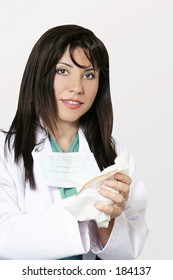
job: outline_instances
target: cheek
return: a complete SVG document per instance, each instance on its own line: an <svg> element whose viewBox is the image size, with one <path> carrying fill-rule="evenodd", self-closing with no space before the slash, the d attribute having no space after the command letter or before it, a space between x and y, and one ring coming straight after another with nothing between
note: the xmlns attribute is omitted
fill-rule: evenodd
<svg viewBox="0 0 173 280"><path fill-rule="evenodd" d="M92 105L96 97L97 93L94 92L90 99L90 102Z"/></svg>
<svg viewBox="0 0 173 280"><path fill-rule="evenodd" d="M55 96L57 97L58 93L59 92L57 82L55 78L54 82L54 86L53 84Z"/></svg>
<svg viewBox="0 0 173 280"><path fill-rule="evenodd" d="M56 99L58 99L62 96L61 95L65 89L64 90L64 85L56 80L54 82L54 91Z"/></svg>
<svg viewBox="0 0 173 280"><path fill-rule="evenodd" d="M90 97L90 103L93 103L96 97L98 90L98 85L97 83L94 87L93 85L93 88L90 88L90 95L89 93Z"/></svg>

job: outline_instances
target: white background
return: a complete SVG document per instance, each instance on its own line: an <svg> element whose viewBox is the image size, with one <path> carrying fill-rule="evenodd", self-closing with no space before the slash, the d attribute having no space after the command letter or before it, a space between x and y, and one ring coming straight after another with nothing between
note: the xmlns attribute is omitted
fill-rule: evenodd
<svg viewBox="0 0 173 280"><path fill-rule="evenodd" d="M94 1L68 0L64 1L52 0L0 0L0 127L5 127L10 125L16 109L19 89L22 75L29 54L33 46L40 36L48 29L57 25L71 23L79 24L91 29L105 44L110 55L111 73L111 88L115 119L114 128L114 134L134 155L138 169L144 180L146 186L148 201L147 219L150 231L146 244L140 259L173 259L173 185L172 181L173 141L172 125L173 115L172 109L173 104L173 0L102 0Z"/></svg>

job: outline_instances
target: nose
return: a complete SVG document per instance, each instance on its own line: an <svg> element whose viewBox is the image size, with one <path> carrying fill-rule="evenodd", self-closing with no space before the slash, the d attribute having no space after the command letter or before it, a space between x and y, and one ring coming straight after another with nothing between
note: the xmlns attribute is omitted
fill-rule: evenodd
<svg viewBox="0 0 173 280"><path fill-rule="evenodd" d="M82 80L80 76L73 76L71 79L71 81L69 87L69 91L72 92L73 92L77 94L82 94L83 92L83 87Z"/></svg>

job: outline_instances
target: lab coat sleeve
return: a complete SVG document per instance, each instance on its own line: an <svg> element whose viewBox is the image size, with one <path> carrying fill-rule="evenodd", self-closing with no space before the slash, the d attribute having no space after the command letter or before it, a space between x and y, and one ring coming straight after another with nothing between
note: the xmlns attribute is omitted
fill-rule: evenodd
<svg viewBox="0 0 173 280"><path fill-rule="evenodd" d="M145 219L145 213L147 204L146 201L146 195L144 185L139 175L136 170L134 160L131 154L130 161L129 175L132 179L132 183L130 187L130 194L125 208L123 212L120 216L115 219L115 221L112 232L106 245L103 249L95 238L96 233L96 229L92 224L91 229L91 234L93 242L92 249L93 253L97 254L101 259L134 259L138 257L142 250L148 233L147 225Z"/></svg>
<svg viewBox="0 0 173 280"><path fill-rule="evenodd" d="M15 176L18 176L15 164L4 158L4 147L1 138L0 145L0 259L58 259L72 255L83 254L89 251L90 245L88 227L87 223L81 223L79 228L78 222L75 219L64 207L64 203L68 202L67 200L56 203L52 203L42 208L35 212L30 213L25 211L25 209L19 206L19 201L24 191L24 187L21 180L21 186L16 186ZM17 188L21 188L21 193L19 199ZM7 167L11 164L10 168Z"/></svg>

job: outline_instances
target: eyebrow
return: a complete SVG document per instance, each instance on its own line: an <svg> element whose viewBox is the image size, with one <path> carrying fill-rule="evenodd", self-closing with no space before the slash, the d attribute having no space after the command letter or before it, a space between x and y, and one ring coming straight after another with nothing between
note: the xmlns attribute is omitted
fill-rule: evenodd
<svg viewBox="0 0 173 280"><path fill-rule="evenodd" d="M61 62L58 62L58 64L62 64L72 68L72 65L64 62L59 61Z"/></svg>
<svg viewBox="0 0 173 280"><path fill-rule="evenodd" d="M86 71L95 70L93 71L98 71L98 70L93 68L92 65L90 65L85 68L83 69ZM58 64L62 64L67 66L71 68L73 67L73 65L63 62L59 61Z"/></svg>

